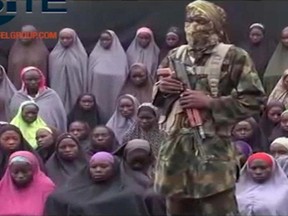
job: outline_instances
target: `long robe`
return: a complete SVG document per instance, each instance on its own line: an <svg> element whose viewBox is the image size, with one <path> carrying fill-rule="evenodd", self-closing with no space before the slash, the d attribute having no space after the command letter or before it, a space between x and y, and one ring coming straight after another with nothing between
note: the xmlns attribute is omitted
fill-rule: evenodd
<svg viewBox="0 0 288 216"><path fill-rule="evenodd" d="M60 31L69 32L73 37L73 44L69 48L65 48L60 44L60 39L52 51L49 56L49 72L50 84L51 88L55 90L58 94L64 105L66 112L69 113L72 108L75 104L79 95L87 91L87 72L88 56L81 42L76 33L73 29L64 29Z"/></svg>
<svg viewBox="0 0 288 216"><path fill-rule="evenodd" d="M89 57L89 64L88 68L89 74L89 92L95 95L97 103L99 107L100 118L102 123L106 123L112 115L116 105L117 98L128 74L128 64L126 55L124 50L116 34L112 30L107 30L112 36L112 44L109 49L105 49L101 47L99 40Z"/></svg>
<svg viewBox="0 0 288 216"><path fill-rule="evenodd" d="M3 79L1 83L0 81L0 121L5 121L6 123L9 119L9 104L10 100L16 91L15 87L11 82L8 77L3 66L1 64L0 67L1 67L0 69L3 70Z"/></svg>
<svg viewBox="0 0 288 216"><path fill-rule="evenodd" d="M34 66L40 69L43 73L46 78L47 78L48 65L48 58L49 52L47 48L42 39L34 39L30 44L26 45L22 43L18 38L13 45L9 53L8 62L8 73L7 73L11 81L15 86L18 91L21 87L21 80L20 73L23 68L29 66Z"/></svg>
<svg viewBox="0 0 288 216"><path fill-rule="evenodd" d="M57 128L60 132L65 132L67 128L67 120L66 113L64 109L63 105L59 97L55 91L49 88L43 90L37 97L33 99L38 105L40 109L39 110L39 115L45 122L48 126L51 126ZM33 100L27 94L24 90L18 90L14 95L11 100L10 105L10 109L11 117L13 118L16 114L21 103L28 100Z"/></svg>

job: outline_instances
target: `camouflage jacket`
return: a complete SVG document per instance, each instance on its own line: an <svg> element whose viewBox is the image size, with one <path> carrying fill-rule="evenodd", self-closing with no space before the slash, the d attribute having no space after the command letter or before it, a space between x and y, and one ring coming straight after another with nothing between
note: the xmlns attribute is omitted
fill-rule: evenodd
<svg viewBox="0 0 288 216"><path fill-rule="evenodd" d="M199 136L198 131L190 127L186 113L180 107L177 95L165 95L158 91L156 83L154 97L154 105L158 106L164 113L160 123L164 125L169 137L161 144L159 157L156 168L155 185L155 190L168 196L173 195L185 196L195 198L203 198L226 190L234 187L236 178L236 160L234 148L231 144L230 138L233 125L240 120L244 119L253 115L260 111L260 106L265 98L264 90L253 63L248 54L243 49L233 46L228 51L221 66L220 81L218 87L218 97L214 99L209 110L201 110L200 112L203 122L203 126L206 138L202 140ZM188 53L188 46L179 59L185 59L183 63L188 74L191 66L204 66L206 62L211 56L211 50L206 51L201 57L195 60L193 65ZM206 74L194 74L189 73L189 76L198 76L196 83L194 83L195 89L209 94L210 90ZM170 53L170 59L176 59L177 48Z"/></svg>

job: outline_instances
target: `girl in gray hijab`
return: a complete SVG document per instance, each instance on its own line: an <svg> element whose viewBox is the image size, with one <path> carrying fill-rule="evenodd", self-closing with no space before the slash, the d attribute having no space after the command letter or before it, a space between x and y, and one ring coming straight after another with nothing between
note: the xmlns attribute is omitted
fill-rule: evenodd
<svg viewBox="0 0 288 216"><path fill-rule="evenodd" d="M100 38L89 57L89 64L88 68L89 74L88 92L94 94L99 107L100 117L102 123L106 123L109 119L113 113L115 109L115 103L122 87L128 74L128 67L127 58L124 50L117 36L112 30L106 30L101 33Z"/></svg>
<svg viewBox="0 0 288 216"><path fill-rule="evenodd" d="M0 66L0 121L2 121L7 122L9 119L9 104L10 100L16 91L15 87L9 79L3 66L1 64Z"/></svg>
<svg viewBox="0 0 288 216"><path fill-rule="evenodd" d="M134 39L130 45L127 50L127 55L128 59L129 67L135 63L143 63L147 67L149 74L153 80L154 79L156 78L156 72L159 62L159 58L160 50L155 41L153 33L150 28L145 27L141 27L143 28L138 29L136 35Z"/></svg>
<svg viewBox="0 0 288 216"><path fill-rule="evenodd" d="M87 72L88 56L81 42L76 33L73 29L67 28L63 28L59 34L59 38L58 42L52 51L49 56L49 72L50 84L51 88L57 92L61 99L64 105L66 111L68 114L76 102L79 95L87 91Z"/></svg>
<svg viewBox="0 0 288 216"><path fill-rule="evenodd" d="M137 114L137 110L139 106L140 105L138 101L134 96L127 94L121 96L118 100L116 109L114 113L106 125L108 127L113 130L114 133L116 138L120 145L122 144L124 134L136 121Z"/></svg>

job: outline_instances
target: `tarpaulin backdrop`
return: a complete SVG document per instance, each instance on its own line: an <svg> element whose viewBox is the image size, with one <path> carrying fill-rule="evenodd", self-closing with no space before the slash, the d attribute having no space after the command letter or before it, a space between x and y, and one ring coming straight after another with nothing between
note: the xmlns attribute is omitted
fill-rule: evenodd
<svg viewBox="0 0 288 216"><path fill-rule="evenodd" d="M93 0L67 0L65 7L67 10L67 14L45 14L41 13L41 0L33 0L33 12L29 14L25 13L26 5L26 0L17 0L17 14L15 18L6 24L0 26L0 31L10 32L15 31L20 31L22 25L28 24L32 24L40 31L46 31L57 32L63 28L68 27L75 29L82 41L88 53L92 50L99 36L100 32L106 29L110 29L115 31L119 37L125 49L126 49L133 38L137 29L142 26L150 27L154 32L158 44L161 48L166 30L173 25L183 28L185 13L185 6L192 1L178 0L171 1L159 0L149 0L135 1L131 0L113 1L107 0L103 1ZM287 16L288 1L240 1L231 0L227 1L213 1L225 9L228 16L228 24L227 29L232 42L237 43L244 40L247 36L247 30L250 24L254 22L262 22L266 27L268 36L274 40L278 40L281 29L288 24L288 14ZM5 59L14 40L1 40L0 45L1 63L5 65ZM44 40L49 50L53 48L58 40ZM54 7L51 2L50 7Z"/></svg>

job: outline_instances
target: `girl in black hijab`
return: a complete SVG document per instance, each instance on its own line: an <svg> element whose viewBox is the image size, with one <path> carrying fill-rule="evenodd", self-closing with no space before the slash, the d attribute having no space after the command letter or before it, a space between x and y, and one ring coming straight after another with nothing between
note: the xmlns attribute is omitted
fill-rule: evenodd
<svg viewBox="0 0 288 216"><path fill-rule="evenodd" d="M19 128L13 125L9 124L2 124L0 128L0 179L1 179L5 172L8 161L11 154L17 151L28 151L34 154L37 158L39 162L41 170L45 172L45 167L44 167L42 159L40 157L33 149L24 138Z"/></svg>
<svg viewBox="0 0 288 216"><path fill-rule="evenodd" d="M119 161L107 152L98 152L90 158L89 166L85 168L70 180L66 183L65 187L61 187L48 197L46 204L45 216L56 216L64 215L68 216L77 215L85 216L94 215L129 215L148 216L149 214L142 194L134 190L134 188L124 183L121 179L119 165Z"/></svg>
<svg viewBox="0 0 288 216"><path fill-rule="evenodd" d="M88 163L84 154L80 146L78 139L72 135L67 133L63 133L57 140L56 145L56 150L55 152L46 163L47 174L53 181L58 186L66 183L67 180L76 173L83 169Z"/></svg>
<svg viewBox="0 0 288 216"><path fill-rule="evenodd" d="M91 156L100 151L103 151L111 153L112 152L119 146L118 142L115 136L113 131L109 128L108 127L103 125L99 125L93 129L90 135L90 144L87 152L87 156L90 160Z"/></svg>
<svg viewBox="0 0 288 216"><path fill-rule="evenodd" d="M79 96L74 106L68 116L68 127L72 122L77 121L87 122L89 124L90 128L94 128L96 126L100 124L98 109L95 96L92 94L86 93Z"/></svg>

